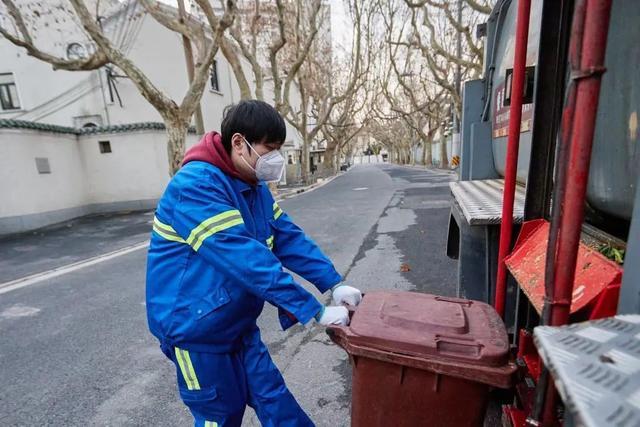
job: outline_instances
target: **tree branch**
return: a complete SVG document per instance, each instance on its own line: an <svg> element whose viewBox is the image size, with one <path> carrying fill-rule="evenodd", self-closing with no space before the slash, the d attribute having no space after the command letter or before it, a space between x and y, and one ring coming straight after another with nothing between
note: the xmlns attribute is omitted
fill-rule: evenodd
<svg viewBox="0 0 640 427"><path fill-rule="evenodd" d="M318 32L317 17L322 4L320 0L314 0L313 8L310 23L311 31L302 50L298 55L289 72L285 81L283 98L289 103L290 86L301 67L307 57L312 44Z"/></svg>
<svg viewBox="0 0 640 427"><path fill-rule="evenodd" d="M205 84L209 76L211 66L223 35L226 29L232 25L235 13L236 4L234 0L227 0L225 10L222 18L218 19L215 14L209 0L194 0L203 11L213 31L213 39L209 44L206 50L201 57L196 60L194 71L194 77L189 88L180 105L181 114L182 120L189 120L193 113L202 96Z"/></svg>
<svg viewBox="0 0 640 427"><path fill-rule="evenodd" d="M271 67L271 71L274 87L274 98L275 108L283 115L287 112L288 106L284 102L282 95L282 80L280 74L279 65L277 59L277 55L285 45L286 41L285 34L285 7L282 0L276 0L276 7L278 18L278 37L269 48L269 60Z"/></svg>
<svg viewBox="0 0 640 427"><path fill-rule="evenodd" d="M190 18L187 18L187 22L181 22L180 17L173 9L170 9L156 0L139 0L144 8L155 20L166 28L182 35L188 38L192 41L196 41L202 38L203 33L197 34L193 24L188 22Z"/></svg>
<svg viewBox="0 0 640 427"><path fill-rule="evenodd" d="M242 33L241 22L238 16L236 16L235 24L230 27L230 33L245 58L249 61L254 77L256 86L255 89L256 98L260 100L264 100L263 85L264 87L264 80L262 68L258 61L256 53L257 22L259 15L259 1L255 0L255 7L252 19L252 43L250 48L242 38ZM238 71L234 66L234 73L237 79L246 82L246 78L237 58L237 54L234 60L239 67ZM241 87L241 96L244 99L251 97L249 89L247 97L243 96L243 91ZM223 53L224 53L232 46L224 46ZM247 87L248 90L248 82Z"/></svg>
<svg viewBox="0 0 640 427"><path fill-rule="evenodd" d="M491 6L487 4L481 4L477 2L474 0L465 0L466 3L474 10L483 14L490 14L492 10Z"/></svg>
<svg viewBox="0 0 640 427"><path fill-rule="evenodd" d="M0 34L15 45L26 49L28 55L47 63L51 64L55 70L84 71L95 70L105 65L109 62L107 57L99 50L87 57L73 60L64 59L47 53L37 48L31 36L20 11L12 0L1 0L6 7L14 23L18 29L22 38L12 34L6 29L0 26Z"/></svg>
<svg viewBox="0 0 640 427"><path fill-rule="evenodd" d="M111 63L119 67L131 80L136 86L144 98L152 104L165 119L176 119L178 115L178 108L175 102L169 98L158 89L153 84L142 71L119 50L112 44L102 31L97 22L95 22L82 0L69 0L81 24L87 33L104 53Z"/></svg>

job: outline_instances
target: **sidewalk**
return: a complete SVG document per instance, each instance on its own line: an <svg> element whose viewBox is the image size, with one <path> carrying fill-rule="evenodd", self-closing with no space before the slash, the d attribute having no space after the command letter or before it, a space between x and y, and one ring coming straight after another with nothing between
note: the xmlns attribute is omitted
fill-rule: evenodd
<svg viewBox="0 0 640 427"><path fill-rule="evenodd" d="M417 164L413 165L409 164L402 165L393 163L395 164L394 165L403 167L407 167L415 169L431 171L438 173L442 173L452 175L458 175L458 169L444 169L436 167L426 167L423 165Z"/></svg>
<svg viewBox="0 0 640 427"><path fill-rule="evenodd" d="M315 189L323 186L327 184L336 178L342 175L345 172L340 172L333 176L326 178L317 180L318 182L309 185L303 186L279 187L278 192L275 198L277 202L294 196L305 192L309 192Z"/></svg>
<svg viewBox="0 0 640 427"><path fill-rule="evenodd" d="M0 259L0 284L60 267L140 243L149 238L152 226L153 211L141 211L87 216L45 228L0 239L0 251L3 255Z"/></svg>

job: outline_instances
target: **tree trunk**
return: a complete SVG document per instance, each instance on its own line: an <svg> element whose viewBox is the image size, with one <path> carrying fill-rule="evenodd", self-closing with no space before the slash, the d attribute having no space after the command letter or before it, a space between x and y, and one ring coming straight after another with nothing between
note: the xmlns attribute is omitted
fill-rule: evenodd
<svg viewBox="0 0 640 427"><path fill-rule="evenodd" d="M444 169L449 167L448 162L447 147L447 143L446 138L442 138L442 144L440 152L441 155L440 168Z"/></svg>
<svg viewBox="0 0 640 427"><path fill-rule="evenodd" d="M184 156L186 143L186 137L188 128L188 124L170 121L165 121L166 131L168 140L167 143L167 149L169 165L169 173L171 177L179 170Z"/></svg>
<svg viewBox="0 0 640 427"><path fill-rule="evenodd" d="M432 167L433 165L432 150L432 140L430 136L425 142L424 146L423 157L423 162L425 167Z"/></svg>
<svg viewBox="0 0 640 427"><path fill-rule="evenodd" d="M328 140L325 153L325 168L332 171L332 173L336 173L339 167L336 160L337 146L338 145Z"/></svg>
<svg viewBox="0 0 640 427"><path fill-rule="evenodd" d="M301 172L303 184L306 185L310 182L310 167L309 160L310 162L309 153L309 146L310 142L308 140L308 135L306 132L302 135L303 137L303 141L301 161Z"/></svg>
<svg viewBox="0 0 640 427"><path fill-rule="evenodd" d="M242 100L251 99L251 90L238 56L224 36L221 38L220 49L230 65L234 74L234 76L240 90L240 97Z"/></svg>

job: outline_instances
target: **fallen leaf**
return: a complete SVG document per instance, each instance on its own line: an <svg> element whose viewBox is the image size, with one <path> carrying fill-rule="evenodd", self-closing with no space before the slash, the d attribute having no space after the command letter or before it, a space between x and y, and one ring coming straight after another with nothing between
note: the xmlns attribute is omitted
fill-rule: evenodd
<svg viewBox="0 0 640 427"><path fill-rule="evenodd" d="M402 265L401 263L400 270L402 272L407 272L411 270L410 266L408 264L404 263Z"/></svg>

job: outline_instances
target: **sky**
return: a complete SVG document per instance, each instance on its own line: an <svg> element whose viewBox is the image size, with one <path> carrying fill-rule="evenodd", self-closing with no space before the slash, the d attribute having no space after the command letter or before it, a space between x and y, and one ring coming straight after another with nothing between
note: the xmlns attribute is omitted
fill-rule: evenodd
<svg viewBox="0 0 640 427"><path fill-rule="evenodd" d="M344 3L349 0L327 0L331 7L331 21L332 41L334 52L342 49L346 50L350 49L351 44L352 30L353 25L348 15L348 10ZM159 0L165 3L177 7L177 0ZM185 4L189 4L189 0L185 0Z"/></svg>
<svg viewBox="0 0 640 427"><path fill-rule="evenodd" d="M345 0L329 0L331 7L332 44L335 51L340 48L347 50L351 48L351 43L353 24L348 14L348 10L345 4Z"/></svg>

